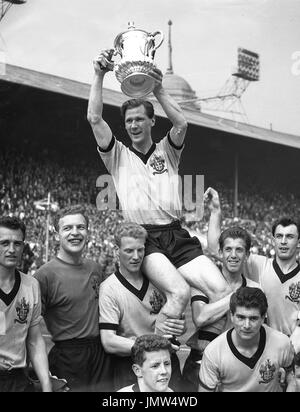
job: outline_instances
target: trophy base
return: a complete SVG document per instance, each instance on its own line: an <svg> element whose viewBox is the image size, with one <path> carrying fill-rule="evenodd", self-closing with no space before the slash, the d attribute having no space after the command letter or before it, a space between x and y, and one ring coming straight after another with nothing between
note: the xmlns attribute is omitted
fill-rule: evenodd
<svg viewBox="0 0 300 412"><path fill-rule="evenodd" d="M121 88L122 92L130 97L134 98L138 98L143 97L152 92L155 86L155 80L151 74L156 66L150 61L126 61L119 64L115 73L117 79L121 84Z"/></svg>
<svg viewBox="0 0 300 412"><path fill-rule="evenodd" d="M123 80L121 84L121 88L122 92L130 97L135 98L139 98L144 97L153 91L155 85L155 81L150 75L143 73L136 72L129 75Z"/></svg>

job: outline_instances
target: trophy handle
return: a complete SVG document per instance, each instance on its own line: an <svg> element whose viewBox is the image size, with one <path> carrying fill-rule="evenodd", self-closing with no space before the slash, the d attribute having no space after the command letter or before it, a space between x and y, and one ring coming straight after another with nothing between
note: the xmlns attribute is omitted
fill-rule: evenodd
<svg viewBox="0 0 300 412"><path fill-rule="evenodd" d="M158 30L156 31L155 32L150 34L150 36L154 41L155 36L160 35L160 38L157 44L154 43L154 46L153 51L157 51L155 50L160 47L164 39L164 35L163 35L162 31Z"/></svg>
<svg viewBox="0 0 300 412"><path fill-rule="evenodd" d="M115 41L114 48L113 56L116 56L118 54L122 57L123 41L123 40L118 39L118 41Z"/></svg>
<svg viewBox="0 0 300 412"><path fill-rule="evenodd" d="M146 52L146 54L148 57L150 52L153 60L156 51L160 46L162 43L164 39L164 35L163 35L162 31L159 30L152 33L149 33L147 40L146 47L145 46ZM160 35L160 39L159 39L158 43L155 43L155 36L158 36L156 35Z"/></svg>

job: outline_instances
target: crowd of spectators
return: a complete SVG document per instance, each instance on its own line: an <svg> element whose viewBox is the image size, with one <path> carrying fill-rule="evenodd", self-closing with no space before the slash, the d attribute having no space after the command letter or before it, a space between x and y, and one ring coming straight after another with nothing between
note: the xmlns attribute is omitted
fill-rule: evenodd
<svg viewBox="0 0 300 412"><path fill-rule="evenodd" d="M52 224L53 209L50 213L49 238L48 248L46 248L46 234L47 210L36 209L35 202L46 198L50 192L52 202L56 202L60 208L70 204L82 204L86 207L90 222L90 237L86 253L87 257L97 260L102 266L104 275L110 274L114 269L115 262L114 243L113 237L116 228L122 219L121 211L105 208L101 211L96 206L96 199L99 189L96 188L97 172L97 167L86 159L67 164L64 159L58 159L48 151L43 151L37 156L32 156L13 149L8 149L0 153L0 213L17 216L24 220L27 227L27 239L28 243L22 265L24 271L32 273L48 259L52 258L56 253L57 245ZM300 197L294 193L275 190L271 188L263 190L257 186L244 185L247 189L240 187L238 201L238 217L234 217L233 192L227 185L217 182L214 186L219 192L222 204L223 215L222 230L233 224L238 224L246 228L251 234L253 243L252 252L266 255L270 257L274 255L271 232L272 222L280 216L287 215L297 218L300 213ZM183 221L187 228L194 232L205 235L207 231L208 217L206 212L200 221L191 218L191 212L183 215Z"/></svg>
<svg viewBox="0 0 300 412"><path fill-rule="evenodd" d="M0 213L20 217L27 226L27 239L30 252L25 255L22 268L26 268L32 273L45 262L46 258L51 259L56 253L58 244L55 239L52 219L54 211L50 208L50 217L48 253L46 257L46 232L48 211L37 208L35 202L47 199L50 192L51 203L57 203L60 208L73 204L81 204L85 206L90 220L90 238L86 252L87 257L97 259L102 266L104 273L111 273L114 259L113 235L116 227L121 219L121 212L105 209L99 211L96 207L97 190L96 186L97 174L96 168L86 160L67 164L61 159L57 160L47 152L41 153L37 156L33 157L23 154L13 149L9 149L0 154L1 169L0 174ZM27 267L30 260L32 263L29 269Z"/></svg>

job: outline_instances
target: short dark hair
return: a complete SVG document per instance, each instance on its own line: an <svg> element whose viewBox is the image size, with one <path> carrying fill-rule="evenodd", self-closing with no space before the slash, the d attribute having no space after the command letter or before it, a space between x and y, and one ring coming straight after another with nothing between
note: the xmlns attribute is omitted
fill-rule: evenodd
<svg viewBox="0 0 300 412"><path fill-rule="evenodd" d="M0 227L2 227L13 230L21 230L23 237L23 241L25 240L26 234L26 227L23 221L17 217L3 216L4 217L0 217Z"/></svg>
<svg viewBox="0 0 300 412"><path fill-rule="evenodd" d="M120 248L121 243L121 239L124 237L130 237L136 239L142 238L146 241L147 237L147 233L146 229L142 226L136 223L132 222L124 222L126 223L121 223L119 227L117 229L114 236L116 245Z"/></svg>
<svg viewBox="0 0 300 412"><path fill-rule="evenodd" d="M70 205L72 206L68 206L58 211L54 218L54 226L56 231L60 230L59 229L59 220L64 217L64 216L69 215L81 214L84 218L88 228L89 222L89 220L86 214L85 208L81 205Z"/></svg>
<svg viewBox="0 0 300 412"><path fill-rule="evenodd" d="M230 303L230 310L233 315L236 311L237 306L244 307L248 309L255 308L259 309L261 316L265 315L267 311L268 305L266 296L262 290L258 288L252 287L241 287L231 296Z"/></svg>
<svg viewBox="0 0 300 412"><path fill-rule="evenodd" d="M161 350L168 350L171 355L172 348L171 344L168 339L162 336L154 334L148 334L140 336L136 339L134 344L131 349L131 355L133 363L142 366L145 360L145 352L153 352Z"/></svg>
<svg viewBox="0 0 300 412"><path fill-rule="evenodd" d="M225 241L227 238L238 239L243 239L245 243L245 247L247 252L249 252L251 247L251 237L249 233L244 229L238 226L234 226L227 229L222 232L219 239L219 244L220 250L223 250L224 245Z"/></svg>
<svg viewBox="0 0 300 412"><path fill-rule="evenodd" d="M142 99L131 99L124 102L121 107L121 115L124 120L125 118L126 110L136 108L140 106L143 106L148 117L151 119L154 117L154 108L152 103L146 100Z"/></svg>
<svg viewBox="0 0 300 412"><path fill-rule="evenodd" d="M277 227L280 225L284 227L290 226L291 225L295 225L297 228L298 234L298 238L300 238L300 222L288 217L281 217L275 221L272 227L272 235L275 236L275 232Z"/></svg>

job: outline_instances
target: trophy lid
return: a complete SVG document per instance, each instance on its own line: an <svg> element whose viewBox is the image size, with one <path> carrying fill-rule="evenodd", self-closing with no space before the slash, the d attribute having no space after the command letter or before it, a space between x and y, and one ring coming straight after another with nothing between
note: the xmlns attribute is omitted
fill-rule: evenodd
<svg viewBox="0 0 300 412"><path fill-rule="evenodd" d="M143 33L147 36L150 34L146 31L142 29L139 29L135 28L134 23L135 22L131 21L129 22L128 23L128 29L118 34L114 41L114 47L118 47L117 46L120 42L120 41L124 34L134 31L138 32L142 32Z"/></svg>

